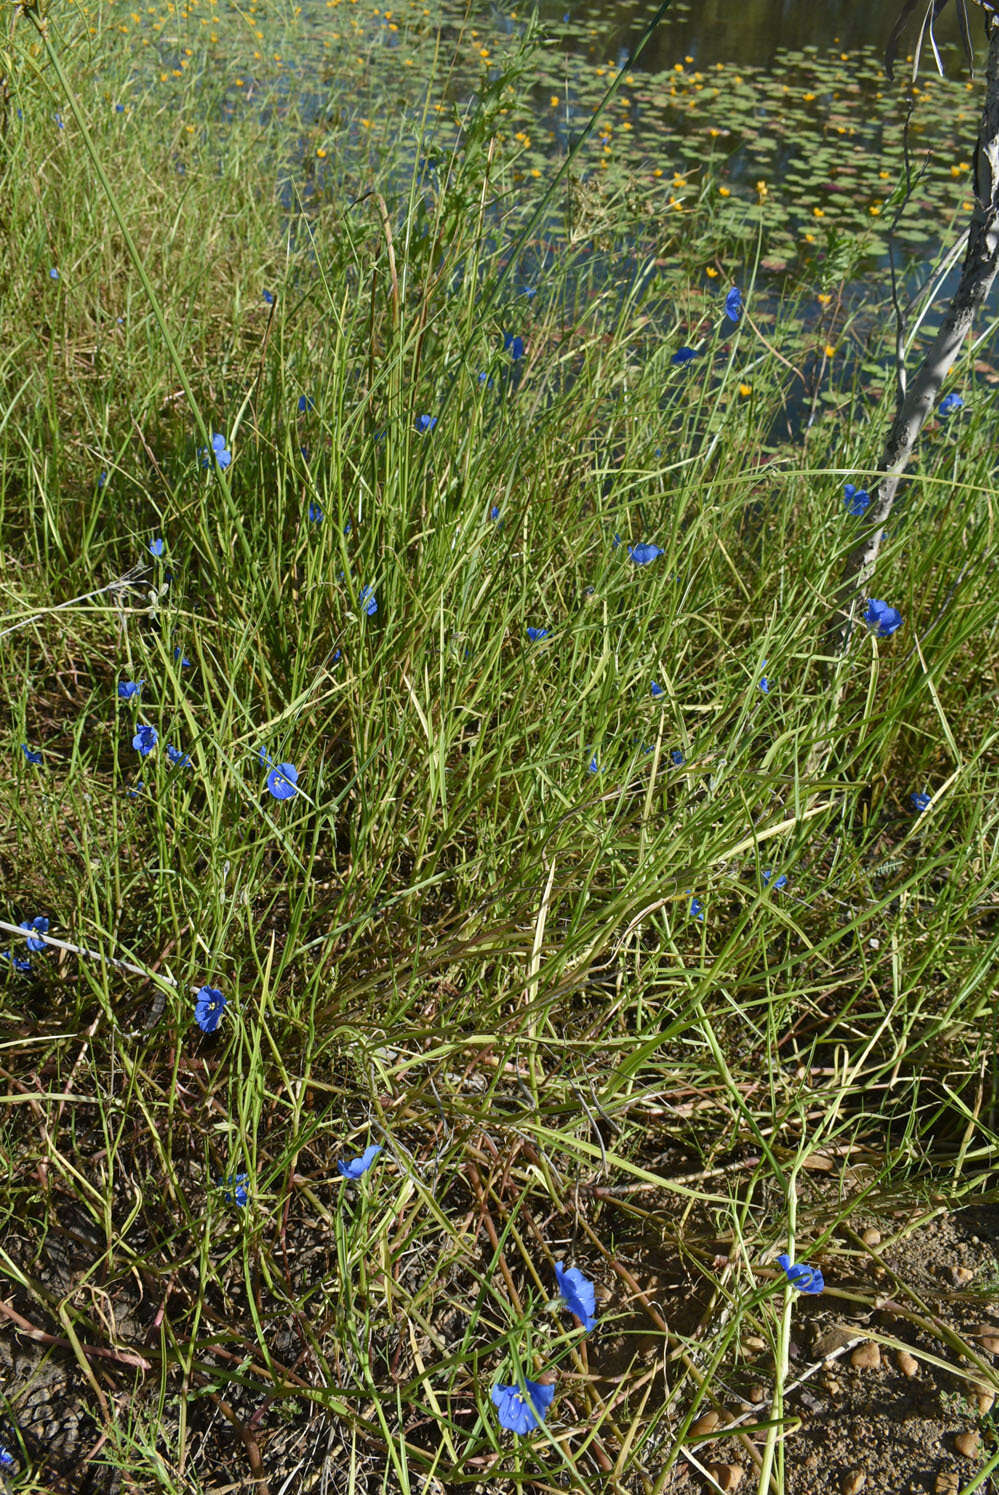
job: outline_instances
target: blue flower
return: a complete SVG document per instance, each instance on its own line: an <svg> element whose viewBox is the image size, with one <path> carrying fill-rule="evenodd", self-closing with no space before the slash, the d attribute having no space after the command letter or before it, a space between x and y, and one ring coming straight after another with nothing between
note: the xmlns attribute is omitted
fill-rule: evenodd
<svg viewBox="0 0 999 1495"><path fill-rule="evenodd" d="M19 926L26 934L26 942L28 950L37 953L45 949L46 941L43 937L49 928L49 919L43 916L36 916L32 921L22 921Z"/></svg>
<svg viewBox="0 0 999 1495"><path fill-rule="evenodd" d="M298 775L297 767L289 763L283 763L272 769L266 780L267 788L273 797L280 801L288 800L298 792L296 787Z"/></svg>
<svg viewBox="0 0 999 1495"><path fill-rule="evenodd" d="M775 890L779 890L785 887L787 883L787 875L782 873L774 879L772 885ZM762 879L765 885L770 885L773 876L772 869L763 869L762 875Z"/></svg>
<svg viewBox="0 0 999 1495"><path fill-rule="evenodd" d="M533 298L537 293L537 288L524 283L519 289L519 293L529 298Z"/></svg>
<svg viewBox="0 0 999 1495"><path fill-rule="evenodd" d="M695 358L700 355L700 351L685 345L680 347L674 354L671 359L671 363L676 366L683 366L687 365Z"/></svg>
<svg viewBox="0 0 999 1495"><path fill-rule="evenodd" d="M128 789L127 791L128 797L138 797L140 792L145 788L144 781L140 779L137 782L135 786Z"/></svg>
<svg viewBox="0 0 999 1495"><path fill-rule="evenodd" d="M314 402L310 396L303 394L299 397L297 406L299 413L304 413L315 408Z"/></svg>
<svg viewBox="0 0 999 1495"><path fill-rule="evenodd" d="M758 683L760 689L764 694L769 694L770 686L768 679L766 675L762 675ZM768 660L764 659L760 662L765 669Z"/></svg>
<svg viewBox="0 0 999 1495"><path fill-rule="evenodd" d="M560 1292L570 1312L582 1321L583 1327L587 1332L593 1328L597 1322L595 1315L595 1286L577 1267L564 1270L562 1263L558 1261L555 1265L555 1272Z"/></svg>
<svg viewBox="0 0 999 1495"><path fill-rule="evenodd" d="M952 392L945 396L938 407L940 416L946 416L955 411L964 407L965 401L956 393Z"/></svg>
<svg viewBox="0 0 999 1495"><path fill-rule="evenodd" d="M12 966L14 970L23 973L28 973L32 969L30 960L26 958L19 956L8 950L0 953L0 960L9 962Z"/></svg>
<svg viewBox="0 0 999 1495"><path fill-rule="evenodd" d="M102 470L99 474L97 480L97 488L102 489L105 487L108 481L108 474L107 470Z"/></svg>
<svg viewBox="0 0 999 1495"><path fill-rule="evenodd" d="M416 418L416 428L420 433L425 433L433 430L437 423L438 417L427 414L423 414Z"/></svg>
<svg viewBox="0 0 999 1495"><path fill-rule="evenodd" d="M789 1283L803 1293L818 1294L822 1292L825 1284L821 1270L804 1264L791 1264L790 1257L785 1253L781 1253L776 1259L783 1270Z"/></svg>
<svg viewBox="0 0 999 1495"><path fill-rule="evenodd" d="M179 646L175 646L173 652L174 661L179 660L181 668L190 667L192 663L190 659L183 655Z"/></svg>
<svg viewBox="0 0 999 1495"><path fill-rule="evenodd" d="M682 766L685 761L682 751L678 749L675 749L670 751L670 757L671 761L674 766Z"/></svg>
<svg viewBox="0 0 999 1495"><path fill-rule="evenodd" d="M264 289L262 293L262 297L265 304L269 305L273 305L275 298L272 292L266 289Z"/></svg>
<svg viewBox="0 0 999 1495"><path fill-rule="evenodd" d="M367 1147L362 1155L345 1163L338 1160L337 1165L338 1170L343 1177L355 1180L361 1177L371 1166L376 1158L384 1148L380 1145L372 1144Z"/></svg>
<svg viewBox="0 0 999 1495"><path fill-rule="evenodd" d="M378 602L370 585L365 585L362 589L359 595L359 601L363 607L367 616L373 616L378 610Z"/></svg>
<svg viewBox="0 0 999 1495"><path fill-rule="evenodd" d="M14 1459L10 1452L0 1443L0 1467L10 1468L14 1463Z"/></svg>
<svg viewBox="0 0 999 1495"><path fill-rule="evenodd" d="M500 516L500 510L497 505L493 505L490 510L489 517L494 522L499 520Z"/></svg>
<svg viewBox="0 0 999 1495"><path fill-rule="evenodd" d="M202 468L209 468L213 459L222 470L227 469L232 460L231 452L227 449L225 436L216 432L212 437L212 445L211 450L207 447L199 449L199 454Z"/></svg>
<svg viewBox="0 0 999 1495"><path fill-rule="evenodd" d="M234 1203L241 1208L247 1207L248 1199L248 1192L246 1185L248 1178L248 1172L232 1173L225 1178L219 1180L219 1186L224 1188L224 1198L226 1202Z"/></svg>
<svg viewBox="0 0 999 1495"><path fill-rule="evenodd" d="M854 517L862 517L870 503L870 494L865 490L848 483L844 485L844 503L849 513Z"/></svg>
<svg viewBox="0 0 999 1495"><path fill-rule="evenodd" d="M525 347L522 337L508 333L504 333L504 350L510 352L511 358L515 363L524 357Z"/></svg>
<svg viewBox="0 0 999 1495"><path fill-rule="evenodd" d="M864 614L864 620L872 627L876 626L878 636L887 637L893 634L902 624L902 618L900 613L897 609L878 599L871 599Z"/></svg>
<svg viewBox="0 0 999 1495"><path fill-rule="evenodd" d="M30 749L26 743L21 744L22 751L28 763L37 765L42 763L43 757L41 752Z"/></svg>
<svg viewBox="0 0 999 1495"><path fill-rule="evenodd" d="M179 749L168 744L166 750L169 760L174 766L185 767L191 766L191 761L190 757Z"/></svg>
<svg viewBox="0 0 999 1495"><path fill-rule="evenodd" d="M163 538L154 538L149 544L148 548L150 553L155 557L159 557L163 555L165 544Z"/></svg>
<svg viewBox="0 0 999 1495"><path fill-rule="evenodd" d="M591 759L588 768L588 772L592 774L598 773L599 769L598 760L595 754Z"/></svg>
<svg viewBox="0 0 999 1495"><path fill-rule="evenodd" d="M650 691L653 698L656 698L664 694L664 688L660 686L654 679L651 683Z"/></svg>
<svg viewBox="0 0 999 1495"><path fill-rule="evenodd" d="M703 904L696 896L692 896L689 905L688 916L700 922L704 922L703 909Z"/></svg>
<svg viewBox="0 0 999 1495"><path fill-rule="evenodd" d="M210 1034L216 1032L228 1001L221 990L204 984L195 995L195 1020L203 1032Z"/></svg>
<svg viewBox="0 0 999 1495"><path fill-rule="evenodd" d="M910 795L910 801L917 813L921 814L931 805L931 795L924 792L915 792Z"/></svg>
<svg viewBox="0 0 999 1495"><path fill-rule="evenodd" d="M548 637L548 629L531 627L529 625L526 630L529 641L534 642Z"/></svg>
<svg viewBox="0 0 999 1495"><path fill-rule="evenodd" d="M137 681L129 681L123 680L118 682L117 691L119 698L126 700L131 699L138 695L145 682L143 678Z"/></svg>
<svg viewBox="0 0 999 1495"><path fill-rule="evenodd" d="M635 565L646 565L653 561L660 555L664 553L662 549L654 544L644 542L634 546L628 546L629 557Z"/></svg>
<svg viewBox="0 0 999 1495"><path fill-rule="evenodd" d="M536 1429L544 1419L554 1397L555 1386L542 1384L526 1378L524 1384L530 1401L525 1401L522 1391L515 1385L498 1384L492 1387L491 1400L496 1407L501 1426L519 1435L523 1435Z"/></svg>
<svg viewBox="0 0 999 1495"><path fill-rule="evenodd" d="M478 375L478 382L485 385L487 389L493 388L494 383L493 379L489 377L487 371L480 371Z"/></svg>
<svg viewBox="0 0 999 1495"><path fill-rule="evenodd" d="M725 306L725 314L732 322L737 322L741 313L743 304L741 290L737 287L733 286L726 295Z"/></svg>
<svg viewBox="0 0 999 1495"><path fill-rule="evenodd" d="M120 103L116 103L114 107L115 112L121 113L125 112L125 106Z"/></svg>
<svg viewBox="0 0 999 1495"><path fill-rule="evenodd" d="M314 523L321 523L324 518L324 513L321 507L314 502L309 504L308 515L309 520Z"/></svg>
<svg viewBox="0 0 999 1495"><path fill-rule="evenodd" d="M158 740L158 733L155 727L145 724L140 724L132 740L132 747L143 756L147 756L154 748Z"/></svg>
<svg viewBox="0 0 999 1495"><path fill-rule="evenodd" d="M54 280L58 280L60 277L58 269L52 266L49 271L49 275L50 279Z"/></svg>

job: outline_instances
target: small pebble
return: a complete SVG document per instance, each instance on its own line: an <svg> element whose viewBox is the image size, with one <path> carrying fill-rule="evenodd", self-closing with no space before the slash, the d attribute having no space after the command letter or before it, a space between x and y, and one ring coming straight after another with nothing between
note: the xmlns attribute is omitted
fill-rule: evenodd
<svg viewBox="0 0 999 1495"><path fill-rule="evenodd" d="M988 1353L999 1354L999 1326L984 1321L972 1331L972 1337L976 1338L982 1346Z"/></svg>
<svg viewBox="0 0 999 1495"><path fill-rule="evenodd" d="M842 1495L857 1495L865 1486L867 1482L867 1477L865 1472L861 1470L856 1470L845 1473L841 1480L840 1487Z"/></svg>
<svg viewBox="0 0 999 1495"><path fill-rule="evenodd" d="M763 1351L766 1347L765 1341L760 1336L750 1335L744 1338L742 1342L744 1347L747 1351L754 1352Z"/></svg>
<svg viewBox="0 0 999 1495"><path fill-rule="evenodd" d="M745 1472L742 1466L735 1464L712 1464L707 1466L709 1473L723 1491L727 1492L736 1490L741 1482Z"/></svg>
<svg viewBox="0 0 999 1495"><path fill-rule="evenodd" d="M692 1435L699 1436L708 1435L714 1432L719 1425L720 1419L718 1412L714 1410L709 1410L696 1420L691 1426L689 1431Z"/></svg>
<svg viewBox="0 0 999 1495"><path fill-rule="evenodd" d="M981 1415L986 1415L991 1411L995 1401L995 1392L988 1387L980 1383L974 1383L970 1393L971 1399Z"/></svg>
<svg viewBox="0 0 999 1495"><path fill-rule="evenodd" d="M868 1227L863 1232L861 1238L865 1245L874 1246L878 1246L881 1242L882 1237L880 1231L874 1227Z"/></svg>
<svg viewBox="0 0 999 1495"><path fill-rule="evenodd" d="M896 1360L898 1368L903 1375L908 1378L913 1378L918 1374L919 1368L919 1364L915 1357L905 1350L899 1350L896 1354Z"/></svg>
<svg viewBox="0 0 999 1495"><path fill-rule="evenodd" d="M980 1451L981 1443L981 1438L979 1430L975 1429L958 1434L955 1438L954 1442L957 1452L966 1458L973 1459L977 1457Z"/></svg>
<svg viewBox="0 0 999 1495"><path fill-rule="evenodd" d="M957 1495L960 1483L959 1475L955 1472L946 1471L938 1474L934 1487L935 1495Z"/></svg>
<svg viewBox="0 0 999 1495"><path fill-rule="evenodd" d="M974 1271L962 1265L958 1265L953 1268L953 1278L955 1285L960 1286L970 1282L974 1276Z"/></svg>
<svg viewBox="0 0 999 1495"><path fill-rule="evenodd" d="M751 1404L756 1405L760 1404L766 1401L767 1397L767 1392L765 1387L761 1384L755 1384L749 1388L748 1395Z"/></svg>
<svg viewBox="0 0 999 1495"><path fill-rule="evenodd" d="M854 1349L850 1357L850 1362L853 1367L860 1370L870 1370L877 1369L881 1363L881 1357L878 1345L873 1341L866 1341Z"/></svg>

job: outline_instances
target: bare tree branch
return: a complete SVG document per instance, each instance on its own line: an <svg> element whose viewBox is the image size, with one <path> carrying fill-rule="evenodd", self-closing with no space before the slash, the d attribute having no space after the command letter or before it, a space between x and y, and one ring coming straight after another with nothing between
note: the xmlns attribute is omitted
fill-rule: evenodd
<svg viewBox="0 0 999 1495"><path fill-rule="evenodd" d="M989 40L985 98L976 151L975 199L961 279L933 343L900 400L878 469L885 474L872 494L872 503L863 535L846 560L827 631L827 645L833 654L841 653L849 638L855 611L874 569L900 484L924 424L934 406L943 383L991 289L999 267L999 19L989 13L986 22Z"/></svg>

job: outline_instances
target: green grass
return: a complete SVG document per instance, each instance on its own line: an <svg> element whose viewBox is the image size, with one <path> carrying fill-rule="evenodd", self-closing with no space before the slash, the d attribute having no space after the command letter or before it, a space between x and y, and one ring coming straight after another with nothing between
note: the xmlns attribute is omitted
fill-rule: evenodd
<svg viewBox="0 0 999 1495"><path fill-rule="evenodd" d="M273 1472L274 1449L295 1446L305 1471L333 1458L336 1489L536 1488L665 1491L676 1461L699 1456L695 1419L764 1380L769 1404L751 1415L757 1487L783 1488L781 1422L792 1318L812 1305L783 1292L776 1253L823 1265L831 1301L870 1306L879 1291L858 1229L877 1216L900 1237L938 1208L994 1200L997 785L994 447L987 394L961 371L967 410L929 431L872 589L903 612L904 628L885 641L855 630L836 707L818 642L854 530L841 487L874 475L892 369L873 305L850 303L830 333L804 279L779 303L732 248L705 191L688 254L671 222L665 266L623 294L583 236L531 274L510 256L536 205L490 148L507 95L536 57L528 35L424 180L406 138L370 168L330 136L327 175L310 197L281 172L307 122L293 100L218 120L211 70L177 83L179 108L123 72L94 84L85 31L50 29L50 57L22 15L9 39L0 431L2 927L45 914L59 945L0 978L7 1100L1 1264L16 1311L70 1355L98 1433L93 1489L120 1469L128 1489L195 1492ZM493 1384L555 1375L556 1399L543 1431L519 1441L496 1426ZM800 441L777 436L797 364L831 335L851 356L810 367L816 419ZM995 1385L994 1371L897 1280L893 1290L957 1373ZM558 1260L596 1280L600 1329L586 1339L552 1302ZM46 1449L20 1428L18 1392L5 1407L19 1490L50 1489ZM282 804L267 794L259 750L299 769L298 795ZM229 1006L214 1037L194 1026L194 989L220 986ZM612 195L599 208L640 263L651 252ZM343 1182L335 1166L376 1140L385 1150L360 1182ZM202 469L197 450L214 431L227 436L232 466ZM722 322L724 290L738 282L755 325ZM41 1269L51 1239L70 1243L68 1278ZM157 727L159 746L141 762L130 742L138 721ZM219 1179L246 1171L248 1206L226 1203ZM626 548L645 539L663 554L638 568ZM721 276L701 275L703 244L714 243ZM685 342L704 350L688 370L670 363ZM522 363L502 351L505 332L525 337ZM119 700L117 681L141 679L139 701Z"/></svg>

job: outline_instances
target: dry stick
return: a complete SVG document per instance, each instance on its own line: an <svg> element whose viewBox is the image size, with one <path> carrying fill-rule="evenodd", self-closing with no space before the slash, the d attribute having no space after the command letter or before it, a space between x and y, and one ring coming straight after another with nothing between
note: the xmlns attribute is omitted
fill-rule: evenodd
<svg viewBox="0 0 999 1495"><path fill-rule="evenodd" d="M80 946L58 938L0 920L0 932L6 932L22 939L29 938L44 940L44 944L74 954L96 960L156 982L164 983L177 990L182 989L181 984L172 977L118 958ZM196 993L200 988L191 986L190 990Z"/></svg>
<svg viewBox="0 0 999 1495"><path fill-rule="evenodd" d="M872 514L863 536L848 556L826 631L827 651L837 660L846 650L859 598L875 569L887 521L891 513L902 476L910 460L922 428L933 407L942 384L960 352L977 312L983 307L999 268L999 22L987 15L986 24L989 40L985 97L976 150L975 199L961 279L940 328L917 373L901 397L878 470L885 472L872 497ZM831 727L843 687L841 682L835 693L830 722ZM829 740L820 744L813 758L826 758Z"/></svg>

